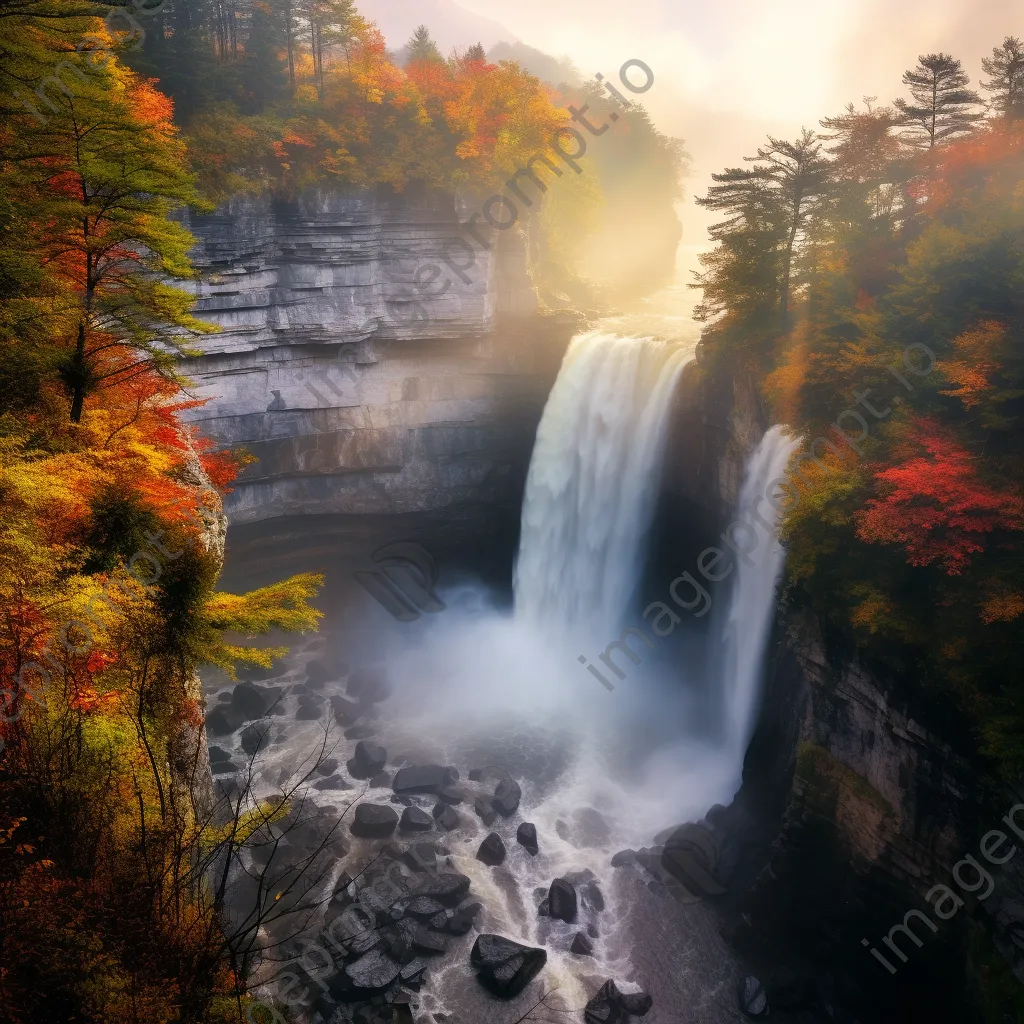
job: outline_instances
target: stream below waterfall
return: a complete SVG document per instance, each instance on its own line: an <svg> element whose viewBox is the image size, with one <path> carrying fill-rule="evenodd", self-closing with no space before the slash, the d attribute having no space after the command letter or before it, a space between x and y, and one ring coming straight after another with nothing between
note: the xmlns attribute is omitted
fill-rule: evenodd
<svg viewBox="0 0 1024 1024"><path fill-rule="evenodd" d="M708 585L708 607L675 602L674 576L695 568L696 549L686 565L665 567L662 591L648 593L643 568L668 437L669 414L678 380L694 349L692 329L682 340L629 333L630 324L612 322L574 339L544 411L529 471L514 573L503 555L493 567L438 514L385 517L316 517L316 524L277 520L231 530L223 589L257 586L284 571L326 573L321 632L287 642L291 652L272 669L242 674L278 699L255 761L256 795L271 794L314 756L331 709L344 708L330 734L332 772L318 771L304 790L317 814L345 811L352 802L392 803L391 774L402 765L454 765L467 799L456 806L457 828L410 837L442 843L453 869L471 878L472 897L484 906L468 934L450 941L411 996L415 1021L478 1024L516 1022L546 991L555 993L531 1020L583 1020L583 1005L608 977L654 997L648 1023L742 1021L734 996L739 965L718 933L717 912L657 869L658 847L672 826L701 819L713 804L729 804L739 785L743 758L758 711L761 677L784 554L773 536L722 582ZM481 988L469 965L469 951L479 930L547 950L547 967L519 997L499 1002ZM774 427L749 457L739 505L743 509L783 473L794 442ZM209 727L216 779L223 788L245 758L246 728L224 714ZM436 602L425 599L406 560L373 563L370 554L395 541L418 546L437 562ZM473 801L506 772L522 789L519 811L486 827ZM537 912L554 878L573 879L580 894L579 918L572 925ZM361 739L387 748L386 773L366 782L348 778L344 768ZM353 702L351 677L370 668L380 682L379 700ZM233 683L211 674L205 680L210 708L231 709ZM491 868L474 856L491 830L503 838L508 858ZM397 586L414 595L407 621L397 621L386 597ZM349 859L370 857L380 842L352 837L342 828ZM518 823L534 823L540 851L533 857L516 841ZM591 956L569 952L577 932L590 938ZM345 1005L327 1020L352 1021ZM429 811L433 796L409 800ZM488 781L473 780L473 769L486 769Z"/></svg>

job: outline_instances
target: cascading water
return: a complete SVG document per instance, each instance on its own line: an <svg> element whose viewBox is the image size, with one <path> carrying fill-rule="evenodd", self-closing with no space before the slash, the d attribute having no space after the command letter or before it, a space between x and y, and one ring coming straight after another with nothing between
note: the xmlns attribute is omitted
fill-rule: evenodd
<svg viewBox="0 0 1024 1024"><path fill-rule="evenodd" d="M603 635L617 625L636 584L642 561L642 546L656 500L672 397L682 368L692 356L692 348L592 331L576 338L568 350L539 426L524 496L521 542L515 572L516 614L549 631Z"/></svg>
<svg viewBox="0 0 1024 1024"><path fill-rule="evenodd" d="M722 687L726 757L736 764L737 784L744 754L749 743L760 701L764 657L775 609L775 593L784 567L785 553L778 539L778 515L766 499L778 479L784 476L790 457L800 442L777 424L768 430L748 461L738 501L737 517L758 531L759 543L746 557L739 557L722 634L721 657L715 674Z"/></svg>

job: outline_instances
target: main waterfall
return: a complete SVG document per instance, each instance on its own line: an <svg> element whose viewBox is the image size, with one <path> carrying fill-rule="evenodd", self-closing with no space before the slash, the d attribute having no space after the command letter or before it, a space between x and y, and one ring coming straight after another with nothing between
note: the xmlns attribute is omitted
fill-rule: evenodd
<svg viewBox="0 0 1024 1024"><path fill-rule="evenodd" d="M515 571L515 613L547 631L602 636L616 629L635 587L642 562L642 545L657 497L671 402L682 369L692 356L692 347L595 332L577 336L568 350L539 426L523 502L521 541Z"/></svg>

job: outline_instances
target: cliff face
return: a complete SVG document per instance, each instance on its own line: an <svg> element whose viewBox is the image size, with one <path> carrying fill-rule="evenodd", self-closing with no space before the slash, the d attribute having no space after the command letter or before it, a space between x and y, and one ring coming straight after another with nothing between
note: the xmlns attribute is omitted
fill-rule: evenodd
<svg viewBox="0 0 1024 1024"><path fill-rule="evenodd" d="M839 991L835 1005L860 1007L860 1020L1001 1020L1019 991L1009 969L1024 981L1024 843L1002 819L1021 798L992 780L954 710L878 665L866 664L844 638L825 634L811 609L780 609L772 646L764 704L745 764L743 787L725 817L730 829L726 904L736 920L735 941L753 960L831 976ZM698 363L688 368L676 412L674 455L669 465L667 488L698 528L719 529L733 508L744 460L768 424L754 380L742 374L712 373ZM1000 854L1015 844L1017 854L998 868L979 854L981 838L992 829L1008 835ZM924 897L938 885L947 885L962 905L945 921ZM971 865L962 861L969 855L992 875L992 892ZM909 919L914 939L901 931L909 911L920 911ZM893 973L871 954L872 947L887 958ZM892 936L905 961L885 943ZM834 1020L853 1020L837 1008ZM1024 833L1024 809L1015 817Z"/></svg>
<svg viewBox="0 0 1024 1024"><path fill-rule="evenodd" d="M574 325L564 317L540 316L527 267L525 234L518 228L501 234L477 224L472 236L460 227L473 211L447 196L309 193L290 203L251 198L234 199L212 215L190 218L188 226L200 241L194 256L199 272L197 315L221 329L201 342L203 355L181 365L208 403L191 414L204 433L223 446L243 445L257 460L244 471L225 505L230 521L240 523L293 514L413 512L468 502L514 501L543 403Z"/></svg>

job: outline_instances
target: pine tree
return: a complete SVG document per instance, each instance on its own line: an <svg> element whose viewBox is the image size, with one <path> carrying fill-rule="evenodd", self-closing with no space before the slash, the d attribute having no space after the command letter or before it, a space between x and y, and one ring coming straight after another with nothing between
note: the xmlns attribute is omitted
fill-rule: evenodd
<svg viewBox="0 0 1024 1024"><path fill-rule="evenodd" d="M903 136L905 142L916 148L929 150L971 132L983 115L975 109L982 101L979 95L968 87L970 78L962 69L962 63L947 53L921 55L917 67L904 73L903 83L909 87L913 102L898 98L893 104L903 116L908 131Z"/></svg>
<svg viewBox="0 0 1024 1024"><path fill-rule="evenodd" d="M729 218L711 228L711 236L725 247L720 255L728 264L727 276L737 273L741 264L747 265L763 302L765 287L763 273L766 267L775 285L770 289L777 303L778 321L783 331L787 329L793 268L800 235L807 221L830 186L829 163L822 154L820 142L812 131L805 129L795 143L768 137L768 145L759 148L755 157L744 158L755 165L749 169L734 168L711 176L716 183L697 204L730 214ZM705 261L713 274L725 271L725 264ZM705 275L705 286L712 284Z"/></svg>
<svg viewBox="0 0 1024 1024"><path fill-rule="evenodd" d="M486 52L482 44L478 42L470 47L466 52L465 59L467 62L474 61L486 61Z"/></svg>
<svg viewBox="0 0 1024 1024"><path fill-rule="evenodd" d="M1007 122L1011 122L1024 118L1024 44L1019 38L1007 36L1000 47L994 48L992 58L983 58L982 65L984 72L990 76L990 81L981 83L982 87L992 94L991 106L997 110Z"/></svg>
<svg viewBox="0 0 1024 1024"><path fill-rule="evenodd" d="M431 37L426 26L421 24L416 29L406 46L407 52L407 62L424 61L440 62L444 60L436 44Z"/></svg>

